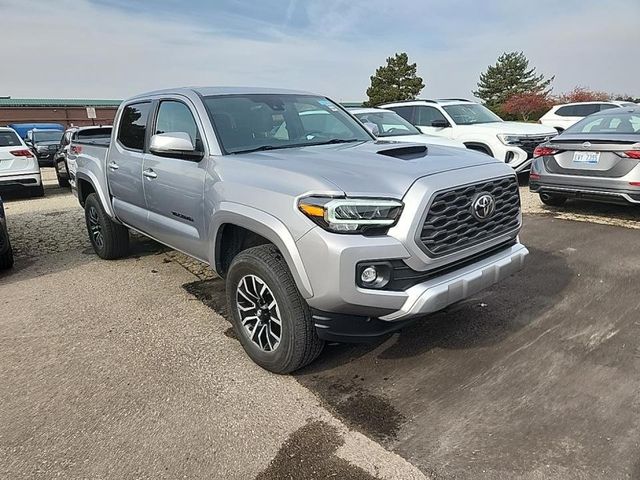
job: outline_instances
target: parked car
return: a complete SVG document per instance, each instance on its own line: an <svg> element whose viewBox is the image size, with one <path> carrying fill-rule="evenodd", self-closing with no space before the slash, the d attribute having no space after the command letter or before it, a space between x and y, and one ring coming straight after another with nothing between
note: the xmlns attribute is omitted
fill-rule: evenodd
<svg viewBox="0 0 640 480"><path fill-rule="evenodd" d="M621 101L598 101L596 102L579 102L556 105L551 108L547 113L540 118L539 123L556 129L560 133L585 117L604 110L622 107L637 106L634 103Z"/></svg>
<svg viewBox="0 0 640 480"><path fill-rule="evenodd" d="M356 120L331 99L308 93L283 90L238 88L180 89L152 92L129 99L118 108L110 145L84 144L76 159L76 192L85 214L90 241L98 256L109 260L127 255L130 228L208 264L225 280L231 320L245 351L259 365L274 372L292 372L318 357L325 341L355 341L383 335L403 327L408 322L470 296L522 268L528 250L518 240L521 219L518 183L514 171L492 157L467 150L417 144L380 143ZM325 110L328 116L314 131L302 121L302 111Z"/></svg>
<svg viewBox="0 0 640 480"><path fill-rule="evenodd" d="M35 155L41 167L54 167L53 157L57 151L64 132L61 130L45 130L35 129L28 132L27 144Z"/></svg>
<svg viewBox="0 0 640 480"><path fill-rule="evenodd" d="M39 164L35 156L25 143L12 128L5 127L0 127L0 192L14 191L19 190L25 191L33 196L44 196L44 191Z"/></svg>
<svg viewBox="0 0 640 480"><path fill-rule="evenodd" d="M64 131L64 127L62 124L54 123L13 123L8 125L8 127L13 129L23 140L28 140L28 132L39 129L44 130L55 130Z"/></svg>
<svg viewBox="0 0 640 480"><path fill-rule="evenodd" d="M460 141L423 133L406 120L391 110L387 110L378 108L351 108L347 110L361 121L377 138L387 141L398 141L447 146L461 148L466 148L464 144Z"/></svg>
<svg viewBox="0 0 640 480"><path fill-rule="evenodd" d="M2 199L0 196L0 270L5 270L11 268L14 263L13 253L6 224L6 218Z"/></svg>
<svg viewBox="0 0 640 480"><path fill-rule="evenodd" d="M77 153L82 148L79 143L92 143L97 142L101 143L108 142L111 136L112 126L88 126L86 127L73 127L66 130L61 140L57 151L54 156L54 165L56 169L57 180L60 187L69 187L74 180L75 176L75 157ZM74 141L76 146L71 146Z"/></svg>
<svg viewBox="0 0 640 480"><path fill-rule="evenodd" d="M558 133L554 129L537 124L505 121L482 105L463 99L444 99L442 100L417 100L385 104L380 107L393 110L425 133L461 141L467 148L485 153L505 162L518 173L528 172L535 147Z"/></svg>
<svg viewBox="0 0 640 480"><path fill-rule="evenodd" d="M640 204L640 107L636 106L606 110L587 117L536 149L530 177L530 190L539 193L543 203L554 206L562 206L569 197L575 197L607 202L634 204Z"/></svg>

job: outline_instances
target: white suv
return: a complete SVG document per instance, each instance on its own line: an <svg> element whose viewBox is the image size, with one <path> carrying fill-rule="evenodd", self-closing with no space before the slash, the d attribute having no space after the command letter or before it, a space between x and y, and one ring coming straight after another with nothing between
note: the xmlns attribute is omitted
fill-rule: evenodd
<svg viewBox="0 0 640 480"><path fill-rule="evenodd" d="M596 102L581 102L562 104L553 106L547 113L540 118L540 123L554 128L560 133L585 117L603 110L621 107L636 107L635 103L620 101L598 101Z"/></svg>
<svg viewBox="0 0 640 480"><path fill-rule="evenodd" d="M510 165L516 172L520 173L529 171L534 148L557 134L555 129L537 124L505 121L480 104L463 99L444 99L442 100L413 100L380 105L380 108L392 110L416 126L424 133L462 141L467 148L484 152Z"/></svg>

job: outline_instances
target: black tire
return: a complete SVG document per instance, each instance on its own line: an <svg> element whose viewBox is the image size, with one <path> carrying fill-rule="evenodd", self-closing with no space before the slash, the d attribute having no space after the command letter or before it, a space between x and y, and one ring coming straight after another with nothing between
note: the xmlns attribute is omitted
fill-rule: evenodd
<svg viewBox="0 0 640 480"><path fill-rule="evenodd" d="M546 193L540 193L540 200L546 205L555 207L559 207L564 205L567 200L567 197L562 195Z"/></svg>
<svg viewBox="0 0 640 480"><path fill-rule="evenodd" d="M106 213L98 197L95 193L90 193L85 200L85 218L90 241L95 252L100 258L108 260L121 258L127 255L129 248L129 233L127 228L112 221Z"/></svg>
<svg viewBox="0 0 640 480"><path fill-rule="evenodd" d="M43 197L45 193L43 184L40 184L39 186L33 187L30 188L29 193L31 197Z"/></svg>
<svg viewBox="0 0 640 480"><path fill-rule="evenodd" d="M70 186L70 184L68 178L64 178L60 176L57 166L56 168L56 173L58 184L61 188L69 188Z"/></svg>
<svg viewBox="0 0 640 480"><path fill-rule="evenodd" d="M309 307L298 291L294 280L284 259L274 245L262 245L242 251L234 258L227 273L226 284L226 292L231 320L237 336L246 352L253 361L266 370L280 374L290 373L308 364L318 357L324 346L324 342L317 336ZM280 318L281 323L279 328L280 338L279 342L270 352L263 349L252 339L253 335L248 330L252 325L243 326L237 300L243 279L256 278L267 287L266 293L276 302L275 308ZM270 335L272 327L268 327L266 335ZM257 318L254 329L258 329ZM258 337L262 336L259 330ZM261 309L255 308L255 312Z"/></svg>
<svg viewBox="0 0 640 480"><path fill-rule="evenodd" d="M12 268L14 264L14 259L12 249L10 245L8 249L4 254L0 254L0 270L6 270Z"/></svg>

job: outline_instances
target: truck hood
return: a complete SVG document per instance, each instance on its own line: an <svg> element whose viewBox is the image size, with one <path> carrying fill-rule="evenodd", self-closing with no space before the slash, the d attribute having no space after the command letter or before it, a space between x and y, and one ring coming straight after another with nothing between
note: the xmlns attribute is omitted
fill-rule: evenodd
<svg viewBox="0 0 640 480"><path fill-rule="evenodd" d="M551 127L535 123L505 121L503 122L496 122L471 125L466 125L460 126L468 129L493 131L497 134L500 133L522 135L557 135L557 131Z"/></svg>
<svg viewBox="0 0 640 480"><path fill-rule="evenodd" d="M285 180L295 174L295 189L299 195L317 187L320 181L330 189L338 189L350 196L371 196L397 198L402 198L412 184L419 178L447 171L479 166L484 164L503 163L487 155L469 150L432 145L423 145L412 143L364 142L360 143L293 148L233 155L232 157L250 163L254 175L261 171L268 175ZM505 173L512 172L505 164ZM301 184L306 179L305 185Z"/></svg>

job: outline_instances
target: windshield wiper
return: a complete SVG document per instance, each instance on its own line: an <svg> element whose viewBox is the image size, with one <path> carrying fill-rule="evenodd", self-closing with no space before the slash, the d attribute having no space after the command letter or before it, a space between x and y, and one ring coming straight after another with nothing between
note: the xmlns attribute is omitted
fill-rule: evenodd
<svg viewBox="0 0 640 480"><path fill-rule="evenodd" d="M315 143L307 144L307 146L320 145L338 144L347 143L360 142L364 140L352 139L343 139L335 138L323 142L319 142Z"/></svg>
<svg viewBox="0 0 640 480"><path fill-rule="evenodd" d="M327 141L322 142L310 143L306 143L283 145L264 145L248 149L231 152L233 154L238 154L255 152L280 149L297 148L320 145L337 144L359 142L363 140L355 139L339 139L331 139Z"/></svg>

